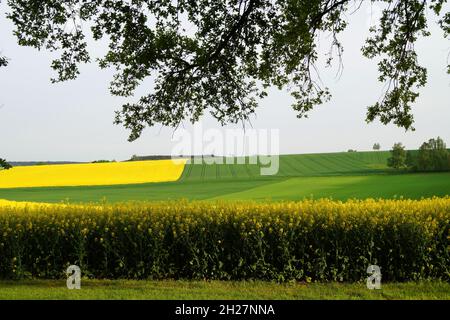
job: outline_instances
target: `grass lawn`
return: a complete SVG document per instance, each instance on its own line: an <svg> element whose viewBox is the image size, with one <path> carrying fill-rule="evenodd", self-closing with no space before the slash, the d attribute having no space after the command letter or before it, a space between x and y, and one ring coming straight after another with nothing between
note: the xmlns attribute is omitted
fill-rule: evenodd
<svg viewBox="0 0 450 320"><path fill-rule="evenodd" d="M198 300L222 300L236 299L243 300L277 300L328 299L415 299L441 299L450 300L450 284L443 282L427 282L389 283L383 284L381 290L367 290L365 283L343 284L339 283L281 284L262 282L224 282L214 281L210 282L192 281L164 281L82 280L81 290L68 290L64 280L25 280L23 281L0 281L0 299L137 299Z"/></svg>

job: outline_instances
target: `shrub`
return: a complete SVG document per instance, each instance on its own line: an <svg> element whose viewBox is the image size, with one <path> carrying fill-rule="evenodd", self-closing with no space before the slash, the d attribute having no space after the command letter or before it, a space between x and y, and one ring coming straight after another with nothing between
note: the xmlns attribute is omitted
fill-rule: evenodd
<svg viewBox="0 0 450 320"><path fill-rule="evenodd" d="M109 205L0 205L0 278L60 278L65 277L64 271L71 263L80 266L84 276L95 278L160 279L212 279L229 280L254 279L284 281L359 281L367 278L366 269L371 264L380 265L385 281L400 281L426 279L450 279L449 266L450 197L419 200L353 200L345 202L327 200L271 203L213 203L180 201L176 202L136 203Z"/></svg>

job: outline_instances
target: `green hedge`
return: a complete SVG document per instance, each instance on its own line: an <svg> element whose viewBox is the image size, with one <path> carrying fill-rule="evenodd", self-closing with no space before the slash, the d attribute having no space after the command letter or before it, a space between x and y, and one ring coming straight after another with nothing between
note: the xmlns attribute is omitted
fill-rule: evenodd
<svg viewBox="0 0 450 320"><path fill-rule="evenodd" d="M214 203L194 202L142 203L98 206L54 205L0 206L0 278L64 278L66 268L73 264L80 266L83 276L95 278L162 279L217 279L224 280L254 279L284 281L359 281L367 278L367 266L374 264L381 267L383 281L400 281L426 279L450 279L449 237L450 221L450 198L415 200L373 200L338 202L329 200L276 203Z"/></svg>

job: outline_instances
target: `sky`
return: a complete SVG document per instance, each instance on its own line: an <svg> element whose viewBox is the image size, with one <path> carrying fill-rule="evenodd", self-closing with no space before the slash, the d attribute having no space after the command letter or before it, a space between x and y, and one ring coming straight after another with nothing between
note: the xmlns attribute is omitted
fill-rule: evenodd
<svg viewBox="0 0 450 320"><path fill-rule="evenodd" d="M108 88L113 72L99 69L95 62L81 67L81 74L76 80L52 85L50 79L54 74L50 67L53 53L18 46L13 33L13 24L3 16L7 5L0 3L0 52L11 59L7 68L0 69L0 157L12 161L90 161L102 159L126 160L133 155L166 155L171 153L176 144L172 139L176 133L173 128L157 127L146 129L138 141L127 142L129 132L119 125L113 125L114 113L126 101L135 101L147 91L148 84L142 85L137 91L135 97L127 98L114 97L109 92ZM298 119L290 106L293 100L287 90L271 89L268 97L261 101L255 116L250 122L254 130L279 130L279 153L284 154L338 152L350 149L370 150L375 142L380 143L383 150L387 150L396 142L401 142L409 149L415 149L428 139L439 136L450 145L450 78L446 71L450 49L450 43L438 26L435 17L430 15L429 23L432 36L418 41L416 46L419 56L419 63L428 69L428 85L420 90L421 95L413 107L416 131L410 132L392 125L383 125L376 121L367 125L365 119L367 107L377 101L383 92L383 85L377 81L378 74L376 63L363 57L360 50L368 34L368 26L376 20L377 8L362 7L357 13L349 16L349 27L340 37L345 49L343 59L344 69L341 77L336 77L336 69L321 69L321 77L325 85L329 87L333 95L331 101L314 109L307 119ZM236 126L221 127L211 116L204 116L200 122L204 129L217 129L223 131ZM89 43L94 56L100 56L104 51L103 44ZM325 38L321 44L323 55L328 51ZM191 124L185 122L184 129L193 133Z"/></svg>

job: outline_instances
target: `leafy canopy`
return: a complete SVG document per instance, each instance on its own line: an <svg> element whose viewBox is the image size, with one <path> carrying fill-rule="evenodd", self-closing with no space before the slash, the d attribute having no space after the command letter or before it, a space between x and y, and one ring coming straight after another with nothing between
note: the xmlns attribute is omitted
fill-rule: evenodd
<svg viewBox="0 0 450 320"><path fill-rule="evenodd" d="M417 161L417 167L412 169L420 171L444 171L450 169L450 157L445 142L439 137L436 139L431 139L427 142L424 142L421 146L418 153Z"/></svg>
<svg viewBox="0 0 450 320"><path fill-rule="evenodd" d="M439 137L435 139L431 139L423 143L419 149L414 151L410 150L406 151L406 157L404 148L401 143L395 144L391 152L391 156L388 160L388 166L397 169L401 169L406 168L411 171L417 172L440 171L450 171L450 154L443 139Z"/></svg>
<svg viewBox="0 0 450 320"><path fill-rule="evenodd" d="M5 66L8 64L7 58L2 56L0 56L0 67Z"/></svg>
<svg viewBox="0 0 450 320"><path fill-rule="evenodd" d="M343 48L337 36L347 27L347 16L361 7L361 0L162 0L7 0L9 7L8 16L15 24L15 34L20 45L60 52L59 56L51 65L57 74L53 81L62 81L77 78L80 64L89 62L91 58L86 41L89 31L95 40L104 39L108 44L108 52L98 61L102 68L114 67L117 71L111 83L110 89L112 94L125 97L132 96L137 86L150 76L154 81L154 87L137 101L125 104L116 116L116 121L131 130L130 140L137 139L145 127L159 124L176 127L185 119L195 122L207 109L220 123L247 121L258 105L258 100L266 96L268 87L289 88L295 100L293 107L300 117L306 116L313 107L330 100L330 91L320 82L316 67L319 54L318 39L320 34L331 34L332 43L329 53L329 64L333 63L333 57L341 57ZM385 7L378 27L372 28L362 52L367 58L379 60L379 80L387 84L385 92L381 100L368 107L367 122L379 118L384 125L391 122L406 129L413 129L412 105L418 97L418 89L427 83L427 70L419 65L414 45L419 36L429 36L426 11L436 14L447 38L450 32L450 14L442 9L447 0L370 0ZM6 64L6 60L0 58L0 65Z"/></svg>
<svg viewBox="0 0 450 320"><path fill-rule="evenodd" d="M5 159L0 158L0 170L4 170L2 169L8 170L12 168L12 164L11 166Z"/></svg>
<svg viewBox="0 0 450 320"><path fill-rule="evenodd" d="M405 147L400 143L395 143L391 151L391 157L387 159L387 166L395 169L401 169L405 168L406 164L407 156L407 152L405 151Z"/></svg>

